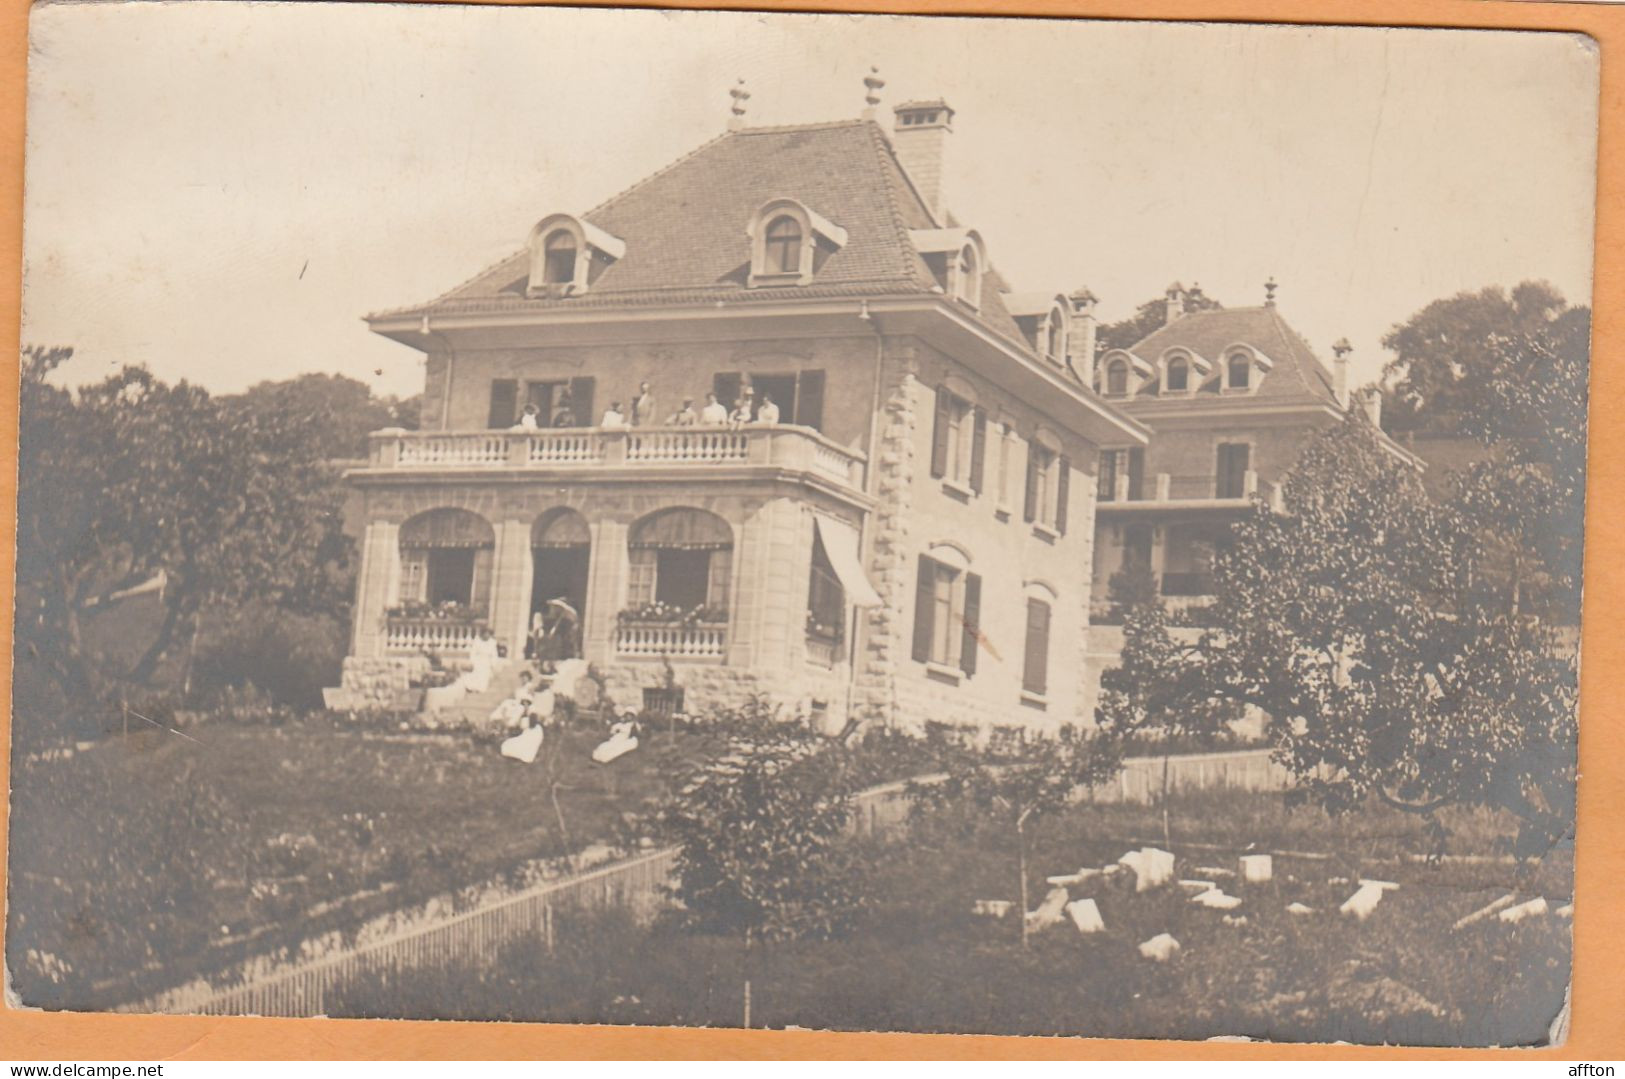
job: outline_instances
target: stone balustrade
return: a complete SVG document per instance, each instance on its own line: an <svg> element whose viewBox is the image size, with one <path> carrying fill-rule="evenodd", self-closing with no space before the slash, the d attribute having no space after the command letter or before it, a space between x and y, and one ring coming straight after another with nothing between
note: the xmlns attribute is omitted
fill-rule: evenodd
<svg viewBox="0 0 1625 1079"><path fill-rule="evenodd" d="M697 659L720 661L725 657L727 644L727 625L714 623L684 624L645 624L630 623L617 626L615 648L621 657L668 657L674 659Z"/></svg>
<svg viewBox="0 0 1625 1079"><path fill-rule="evenodd" d="M485 627L485 623L433 618L416 618L397 615L386 616L385 629L385 646L387 651L394 653L417 653L426 651L441 654L466 653Z"/></svg>

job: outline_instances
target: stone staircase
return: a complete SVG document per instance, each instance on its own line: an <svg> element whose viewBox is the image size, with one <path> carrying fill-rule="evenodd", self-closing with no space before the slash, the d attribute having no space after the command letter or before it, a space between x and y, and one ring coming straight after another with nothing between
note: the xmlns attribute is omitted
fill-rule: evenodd
<svg viewBox="0 0 1625 1079"><path fill-rule="evenodd" d="M507 661L493 670L487 689L483 692L465 695L460 701L432 712L426 712L425 716L438 723L454 723L460 720L478 724L487 722L492 711L504 700L513 695L530 665L523 662Z"/></svg>

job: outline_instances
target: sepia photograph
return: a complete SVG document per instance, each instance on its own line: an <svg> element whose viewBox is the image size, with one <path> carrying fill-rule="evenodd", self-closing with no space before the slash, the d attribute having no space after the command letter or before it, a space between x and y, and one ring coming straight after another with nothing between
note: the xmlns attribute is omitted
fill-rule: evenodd
<svg viewBox="0 0 1625 1079"><path fill-rule="evenodd" d="M36 4L30 19L4 960L6 1006L54 1011L1475 1047L1560 1047L1568 1037L1578 827L1577 717L1601 50L1583 33L1241 23L189 0Z"/></svg>

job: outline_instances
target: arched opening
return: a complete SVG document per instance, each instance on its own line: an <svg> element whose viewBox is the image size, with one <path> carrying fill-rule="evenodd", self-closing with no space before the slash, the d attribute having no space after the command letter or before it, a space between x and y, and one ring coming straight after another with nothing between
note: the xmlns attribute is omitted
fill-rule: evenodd
<svg viewBox="0 0 1625 1079"><path fill-rule="evenodd" d="M979 301L980 278L979 261L974 244L966 244L960 251L956 264L955 297L975 308Z"/></svg>
<svg viewBox="0 0 1625 1079"><path fill-rule="evenodd" d="M536 518L531 530L533 577L526 651L529 658L555 660L581 655L581 626L585 614L590 565L591 538L585 518L572 508L556 507Z"/></svg>
<svg viewBox="0 0 1625 1079"><path fill-rule="evenodd" d="M1183 392L1188 389L1189 381L1189 364L1185 358L1176 356L1168 360L1165 387L1168 392Z"/></svg>
<svg viewBox="0 0 1625 1079"><path fill-rule="evenodd" d="M1052 359L1059 361L1064 358L1064 323L1060 311L1052 309L1047 317L1046 322L1044 347L1045 355Z"/></svg>
<svg viewBox="0 0 1625 1079"><path fill-rule="evenodd" d="M1114 361L1107 366L1106 391L1108 395L1117 396L1127 395L1128 367L1126 362L1120 359Z"/></svg>
<svg viewBox="0 0 1625 1079"><path fill-rule="evenodd" d="M765 253L768 274L797 274L801 272L801 257L803 242L803 232L800 224L793 216L781 215L769 224L765 234Z"/></svg>
<svg viewBox="0 0 1625 1079"><path fill-rule="evenodd" d="M425 511L405 521L399 531L399 546L402 569L399 596L402 612L483 621L489 610L495 531L489 522L473 512L448 507Z"/></svg>
<svg viewBox="0 0 1625 1079"><path fill-rule="evenodd" d="M709 512L691 508L675 508L655 512L635 522L628 534L630 573L627 611L640 621L683 620L718 622L727 621L733 533L726 521Z"/></svg>
<svg viewBox="0 0 1625 1079"><path fill-rule="evenodd" d="M1245 355L1239 353L1229 357L1227 364L1227 389L1245 389L1249 387L1251 367L1250 359Z"/></svg>
<svg viewBox="0 0 1625 1079"><path fill-rule="evenodd" d="M566 229L557 229L548 235L544 242L544 284L568 284L575 281L578 249L574 235Z"/></svg>

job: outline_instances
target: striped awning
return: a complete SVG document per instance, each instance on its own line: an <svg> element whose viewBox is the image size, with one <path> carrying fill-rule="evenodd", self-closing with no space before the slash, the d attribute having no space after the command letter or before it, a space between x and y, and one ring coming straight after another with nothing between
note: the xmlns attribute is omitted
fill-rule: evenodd
<svg viewBox="0 0 1625 1079"><path fill-rule="evenodd" d="M401 526L399 540L400 548L494 548L495 536L493 527L482 517L469 511L452 508L442 508L420 514L409 519Z"/></svg>

